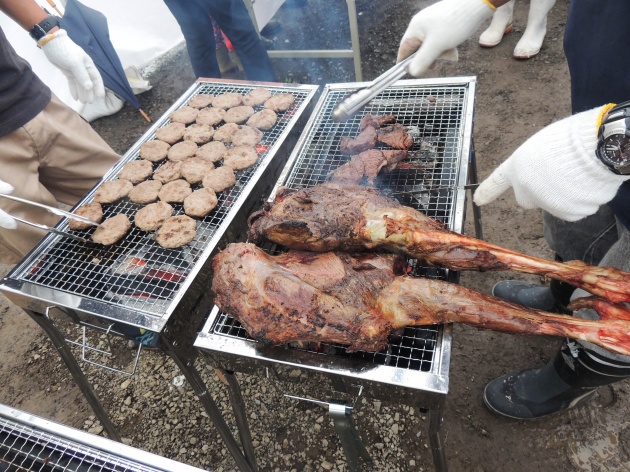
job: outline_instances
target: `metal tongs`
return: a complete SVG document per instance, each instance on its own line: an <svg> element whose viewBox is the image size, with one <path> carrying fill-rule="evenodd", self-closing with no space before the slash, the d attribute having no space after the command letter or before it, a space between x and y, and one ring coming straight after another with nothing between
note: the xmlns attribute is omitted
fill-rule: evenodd
<svg viewBox="0 0 630 472"><path fill-rule="evenodd" d="M407 65L417 53L416 52L394 66L375 79L366 87L358 91L346 98L333 109L332 117L335 122L343 122L351 118L373 98L386 88L407 74Z"/></svg>
<svg viewBox="0 0 630 472"><path fill-rule="evenodd" d="M94 226L99 226L99 224L85 217L53 207L11 195L0 194L0 197L42 208L54 214L76 220ZM79 236L42 224L31 222L22 218L10 215L15 220L28 225L35 227L82 242L88 242L88 240Z"/></svg>

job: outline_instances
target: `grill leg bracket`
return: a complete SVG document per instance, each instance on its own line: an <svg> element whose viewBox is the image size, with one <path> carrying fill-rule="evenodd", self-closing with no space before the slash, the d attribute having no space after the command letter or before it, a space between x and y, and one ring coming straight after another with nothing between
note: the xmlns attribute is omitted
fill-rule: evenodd
<svg viewBox="0 0 630 472"><path fill-rule="evenodd" d="M194 391L235 461L238 468L243 472L255 472L257 469L251 441L244 441L244 448L249 457L245 457L224 419L220 410L208 390L199 373L195 368L193 364L194 359L186 355L186 353L179 349L177 341L171 340L166 329L161 338L167 353L174 361L177 365ZM241 424L238 424L240 433L242 438L245 433L241 431Z"/></svg>
<svg viewBox="0 0 630 472"><path fill-rule="evenodd" d="M369 468L372 464L372 460L366 448L361 439L351 416L352 408L344 405L329 403L329 413L333 420L336 431L338 435L348 463L348 469L352 472L359 472L363 469L361 465L361 460L363 460Z"/></svg>
<svg viewBox="0 0 630 472"><path fill-rule="evenodd" d="M119 442L123 442L116 428L92 388L90 383L80 367L76 359L70 350L63 335L52 320L46 315L33 312L29 310L24 310L46 333L71 374L74 380L110 438Z"/></svg>

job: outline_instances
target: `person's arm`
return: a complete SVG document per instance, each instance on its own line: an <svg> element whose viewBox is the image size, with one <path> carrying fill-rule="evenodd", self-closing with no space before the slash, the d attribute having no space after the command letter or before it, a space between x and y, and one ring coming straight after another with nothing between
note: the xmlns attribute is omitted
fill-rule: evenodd
<svg viewBox="0 0 630 472"><path fill-rule="evenodd" d="M61 70L67 79L72 97L84 103L91 103L95 97L104 97L105 93L102 77L89 56L76 44L68 36L66 31L55 26L42 38L37 43L51 63ZM6 14L28 32L32 30L34 26L45 20L48 15L34 0L0 0L0 10Z"/></svg>
<svg viewBox="0 0 630 472"><path fill-rule="evenodd" d="M576 114L547 126L530 138L522 145L487 178L483 181L474 194L474 201L479 205L484 205L493 201L509 188L513 188L517 202L523 208L540 208L565 221L576 221L595 213L599 207L611 201L624 181L630 179L630 175L619 175L601 162L596 153L598 142L598 130L609 105Z"/></svg>
<svg viewBox="0 0 630 472"><path fill-rule="evenodd" d="M33 0L0 0L0 10L2 11L27 31L29 31L37 24L44 20L47 16L47 14L42 7Z"/></svg>
<svg viewBox="0 0 630 472"><path fill-rule="evenodd" d="M419 51L409 64L408 71L412 76L420 76L439 58L457 60L457 47L474 34L485 20L489 19L499 6L505 4L509 0L441 0L418 12L412 19L402 39L398 52L397 61L399 62L417 51Z"/></svg>

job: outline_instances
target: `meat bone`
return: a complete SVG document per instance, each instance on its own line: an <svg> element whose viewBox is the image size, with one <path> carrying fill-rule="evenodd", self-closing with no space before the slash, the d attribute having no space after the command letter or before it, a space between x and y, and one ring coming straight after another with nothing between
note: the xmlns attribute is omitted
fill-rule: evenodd
<svg viewBox="0 0 630 472"><path fill-rule="evenodd" d="M450 231L445 225L413 209L382 195L375 189L363 186L343 186L332 183L327 183L296 191L281 187L273 203L269 203L261 210L251 215L249 221L249 241L256 243L268 240L292 249L318 252L337 251L353 252L378 250L402 254L438 266L454 270L509 270L540 275L566 282L615 303L630 302L630 274L614 268L593 266L577 261L561 263L530 256Z"/></svg>
<svg viewBox="0 0 630 472"><path fill-rule="evenodd" d="M349 351L359 350L378 351L386 347L388 335L398 328L456 322L463 323L482 328L528 335L554 335L588 341L620 354L630 355L630 310L622 305L614 305L592 297L577 299L573 308L593 307L600 313L601 320L594 321L533 310L447 282L421 277L400 276L405 266L402 256L368 253L351 255L337 252L317 253L294 251L271 256L253 244L235 242L213 258L215 303L225 312L235 317L253 338L266 343L283 344L294 342L323 342L347 345Z"/></svg>

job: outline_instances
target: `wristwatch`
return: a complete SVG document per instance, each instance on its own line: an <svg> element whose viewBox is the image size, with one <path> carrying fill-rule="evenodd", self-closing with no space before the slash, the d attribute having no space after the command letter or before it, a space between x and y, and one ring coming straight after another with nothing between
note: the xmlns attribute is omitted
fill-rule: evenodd
<svg viewBox="0 0 630 472"><path fill-rule="evenodd" d="M630 101L626 101L613 107L602 122L598 131L598 141L596 150L596 154L600 161L616 174L625 175L630 174Z"/></svg>
<svg viewBox="0 0 630 472"><path fill-rule="evenodd" d="M49 33L49 31L55 27L59 26L59 22L57 17L53 15L48 15L44 20L37 24L31 29L29 33L31 37L38 41Z"/></svg>

